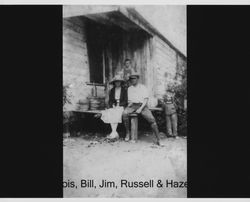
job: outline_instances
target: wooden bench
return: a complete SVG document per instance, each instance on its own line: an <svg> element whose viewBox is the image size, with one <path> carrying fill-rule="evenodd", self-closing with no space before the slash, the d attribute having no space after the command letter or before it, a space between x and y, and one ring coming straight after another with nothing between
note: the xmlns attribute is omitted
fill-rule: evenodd
<svg viewBox="0 0 250 202"><path fill-rule="evenodd" d="M136 113L132 113L128 116L130 117L131 129L131 140L136 141L138 140L138 114ZM162 108L148 108L152 111L163 111Z"/></svg>
<svg viewBox="0 0 250 202"><path fill-rule="evenodd" d="M131 139L135 141L137 141L138 137L138 114L136 113L132 113L128 116L130 117L131 129ZM83 113L92 114L96 114L101 113L102 110L74 110L71 112ZM162 108L158 108L157 107L153 108L148 108L152 111L163 111ZM68 127L67 130L68 132Z"/></svg>
<svg viewBox="0 0 250 202"><path fill-rule="evenodd" d="M130 117L131 129L131 140L136 141L137 141L138 137L138 114L136 113L132 113L128 116Z"/></svg>

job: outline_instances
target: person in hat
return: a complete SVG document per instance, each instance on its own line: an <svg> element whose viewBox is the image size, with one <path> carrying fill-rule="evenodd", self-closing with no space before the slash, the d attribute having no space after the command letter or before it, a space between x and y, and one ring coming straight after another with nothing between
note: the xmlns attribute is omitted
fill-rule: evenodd
<svg viewBox="0 0 250 202"><path fill-rule="evenodd" d="M163 108L165 112L166 120L166 124L167 134L172 137L177 138L178 138L177 127L178 122L177 115L177 103L175 97L175 93L174 89L169 87L166 91L166 93L163 97Z"/></svg>
<svg viewBox="0 0 250 202"><path fill-rule="evenodd" d="M137 113L142 115L142 117L146 119L148 123L150 123L152 130L156 137L156 144L160 146L160 140L158 128L156 121L150 110L149 110L147 106L148 98L149 98L147 90L145 86L139 83L138 82L140 76L137 72L133 72L130 76L130 79L131 85L128 89L128 105L124 110L122 115L126 131L126 136L125 141L129 141L130 140L129 119L129 114L132 113Z"/></svg>
<svg viewBox="0 0 250 202"><path fill-rule="evenodd" d="M109 96L108 109L102 111L100 116L104 123L109 123L111 126L112 131L108 137L106 138L112 139L119 138L119 134L117 133L117 129L118 123L122 123L122 114L124 110L124 107L128 106L127 105L127 91L122 85L124 82L123 78L119 75L117 75L112 79L113 80L109 83L115 86L110 90Z"/></svg>

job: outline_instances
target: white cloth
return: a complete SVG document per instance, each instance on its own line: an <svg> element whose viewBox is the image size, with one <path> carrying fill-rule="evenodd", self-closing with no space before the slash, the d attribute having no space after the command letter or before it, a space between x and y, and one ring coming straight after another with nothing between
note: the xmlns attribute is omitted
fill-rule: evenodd
<svg viewBox="0 0 250 202"><path fill-rule="evenodd" d="M101 114L102 114L101 119L102 119L104 123L121 123L122 121L122 114L124 110L124 108L120 106L118 106L116 107L107 109L102 111Z"/></svg>
<svg viewBox="0 0 250 202"><path fill-rule="evenodd" d="M133 85L128 88L128 102L137 103L143 103L145 98L146 98L150 97L148 96L148 92L145 86L141 84L136 84L138 85L134 86Z"/></svg>
<svg viewBox="0 0 250 202"><path fill-rule="evenodd" d="M115 91L115 99L118 100L120 99L121 89L121 87L117 88L116 86Z"/></svg>

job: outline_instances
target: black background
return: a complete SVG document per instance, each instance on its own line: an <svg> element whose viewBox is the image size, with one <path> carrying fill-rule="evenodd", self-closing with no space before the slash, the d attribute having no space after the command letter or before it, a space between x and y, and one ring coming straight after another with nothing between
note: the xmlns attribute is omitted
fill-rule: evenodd
<svg viewBox="0 0 250 202"><path fill-rule="evenodd" d="M188 197L249 197L250 193L249 154L250 154L249 137L249 105L250 101L249 96L249 78L250 34L248 23L250 15L250 6L187 6L187 19L188 79L188 189Z"/></svg>
<svg viewBox="0 0 250 202"><path fill-rule="evenodd" d="M1 160L0 164L1 170L0 195L3 197L63 197L62 182L63 171L62 116L62 6L0 6L1 32L0 30L1 50L1 115L2 119L1 124L1 144L0 148Z"/></svg>
<svg viewBox="0 0 250 202"><path fill-rule="evenodd" d="M187 14L188 84L188 197L249 197L250 172L249 161L249 99L249 63L250 51L249 40L250 34L249 27L250 11L249 6L187 6ZM63 171L62 134L62 6L0 6L1 33L0 31L1 49L1 137L0 141L1 169L0 197L63 197L62 182Z"/></svg>

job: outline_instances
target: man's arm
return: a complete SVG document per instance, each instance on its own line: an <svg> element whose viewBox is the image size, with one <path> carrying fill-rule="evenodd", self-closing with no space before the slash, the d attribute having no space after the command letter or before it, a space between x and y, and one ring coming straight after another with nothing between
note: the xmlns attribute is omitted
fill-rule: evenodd
<svg viewBox="0 0 250 202"><path fill-rule="evenodd" d="M141 106L141 107L136 110L136 113L141 113L141 112L144 108L146 105L148 101L148 98L144 98L144 100Z"/></svg>
<svg viewBox="0 0 250 202"><path fill-rule="evenodd" d="M126 107L130 107L132 104L130 97L131 91L130 93L130 88L128 88L127 92L128 102L128 106Z"/></svg>

